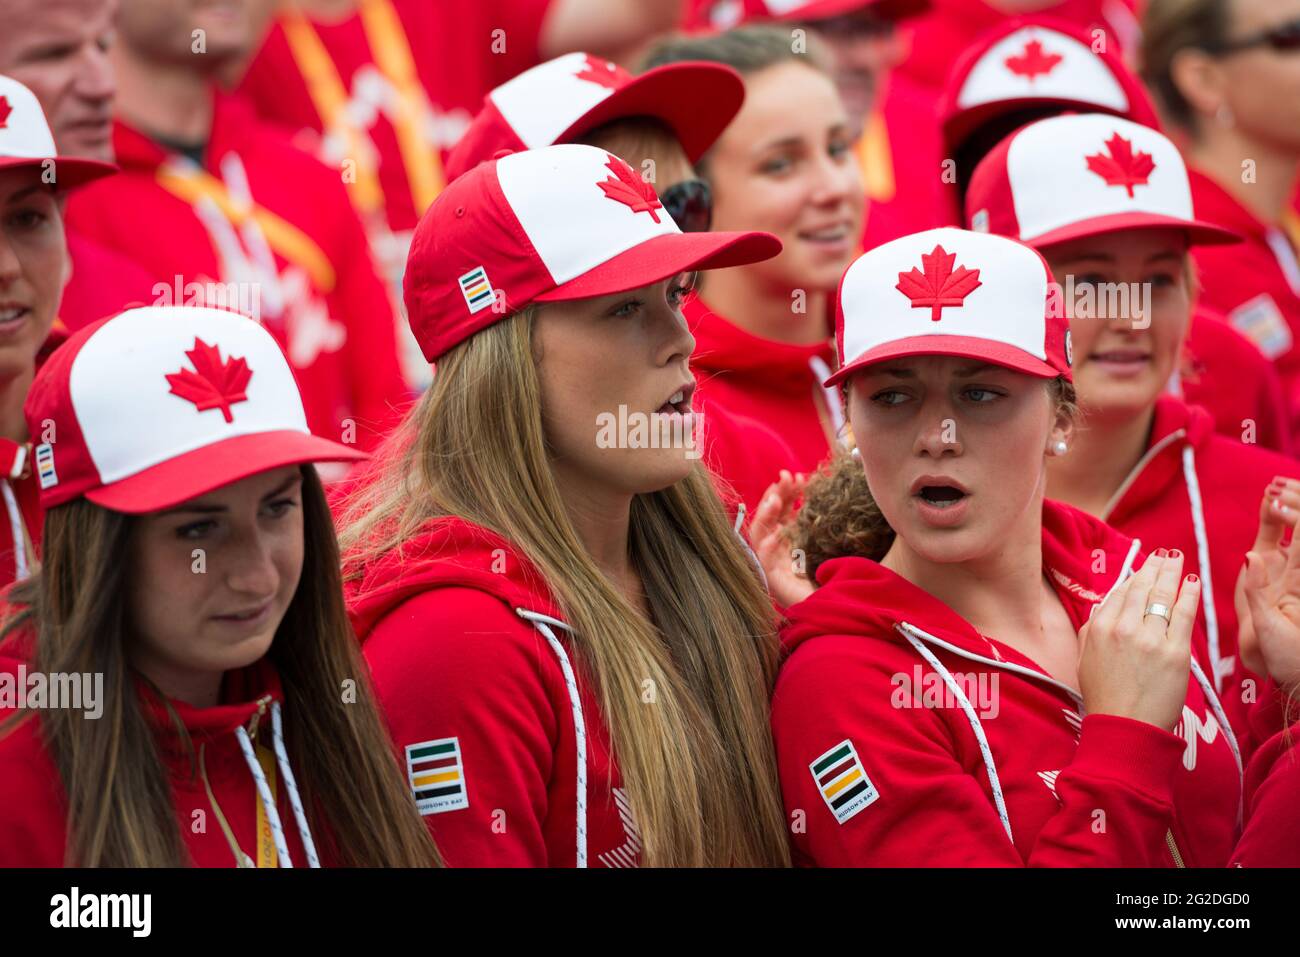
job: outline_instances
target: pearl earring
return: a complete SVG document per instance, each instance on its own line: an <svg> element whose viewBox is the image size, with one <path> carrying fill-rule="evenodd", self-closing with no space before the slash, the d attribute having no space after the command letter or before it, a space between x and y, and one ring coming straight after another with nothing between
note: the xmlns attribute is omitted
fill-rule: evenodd
<svg viewBox="0 0 1300 957"><path fill-rule="evenodd" d="M1068 446L1066 442L1057 440L1052 446L1051 451L1054 456L1062 456L1066 454L1068 450Z"/></svg>

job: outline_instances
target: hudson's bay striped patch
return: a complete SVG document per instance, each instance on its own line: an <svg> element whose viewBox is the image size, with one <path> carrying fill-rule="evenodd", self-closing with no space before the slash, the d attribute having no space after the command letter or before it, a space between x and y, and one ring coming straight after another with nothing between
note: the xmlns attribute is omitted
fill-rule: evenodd
<svg viewBox="0 0 1300 957"><path fill-rule="evenodd" d="M495 293L489 281L484 268L480 266L459 278L459 285L472 315L491 305L495 300Z"/></svg>
<svg viewBox="0 0 1300 957"><path fill-rule="evenodd" d="M405 748L408 777L420 814L427 815L469 807L463 763L458 737L450 737L409 745Z"/></svg>
<svg viewBox="0 0 1300 957"><path fill-rule="evenodd" d="M879 798L879 793L866 774L851 741L846 739L828 750L810 763L809 767L819 791L838 823L842 824Z"/></svg>

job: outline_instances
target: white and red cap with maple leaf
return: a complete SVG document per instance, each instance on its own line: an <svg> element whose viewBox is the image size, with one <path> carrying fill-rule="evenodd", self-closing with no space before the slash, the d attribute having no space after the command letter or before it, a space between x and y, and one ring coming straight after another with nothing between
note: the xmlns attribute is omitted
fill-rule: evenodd
<svg viewBox="0 0 1300 957"><path fill-rule="evenodd" d="M310 434L294 374L277 342L259 323L231 311L198 307L144 307L103 319L74 333L40 369L29 391L24 412L35 446L33 453L42 506L48 509L82 496L106 508L135 515L167 508L255 474L282 466L321 461L350 461L366 458L360 451Z"/></svg>
<svg viewBox="0 0 1300 957"><path fill-rule="evenodd" d="M449 185L425 213L415 231L404 277L404 297L411 329L426 358L431 362L454 346L531 303L579 299L630 291L688 271L746 264L774 257L782 249L778 238L763 232L706 232L683 234L663 207L653 188L623 160L594 146L568 144L511 154L478 166Z"/></svg>
<svg viewBox="0 0 1300 957"><path fill-rule="evenodd" d="M1031 123L1006 138L985 157L973 172L966 199L967 221L974 230L1010 236L1039 247L1096 234L1138 228L1168 227L1184 230L1192 243L1231 243L1241 239L1236 233L1196 219L1186 166L1176 146L1159 131L1106 114L1068 114Z"/></svg>
<svg viewBox="0 0 1300 957"><path fill-rule="evenodd" d="M529 69L491 91L474 120L449 155L445 169L450 180L505 150L517 151L573 142L597 127L617 119L645 116L662 122L673 131L692 164L710 148L742 106L745 85L737 72L726 65L703 62L683 62L664 65L635 76L612 62L582 52L565 55Z"/></svg>
<svg viewBox="0 0 1300 957"><path fill-rule="evenodd" d="M1068 325L1049 266L1035 249L1007 238L952 228L940 228L907 236L876 247L852 263L841 280L837 297L836 337L842 367L824 383L828 386L841 382L864 367L891 359L922 355L971 357L1041 378L1071 377L1067 345Z"/></svg>
<svg viewBox="0 0 1300 957"><path fill-rule="evenodd" d="M980 126L1004 115L1035 107L1110 113L1159 129L1159 118L1143 85L1111 48L1115 41L1101 33L1105 45L1096 50L1094 35L1083 28L1048 17L1016 17L980 35L954 64L938 106L945 145L953 151Z"/></svg>
<svg viewBox="0 0 1300 957"><path fill-rule="evenodd" d="M60 158L43 110L35 95L24 85L7 76L0 75L0 170L28 167L48 172L48 182L57 188L72 188L117 172L118 168L112 164L88 159Z"/></svg>

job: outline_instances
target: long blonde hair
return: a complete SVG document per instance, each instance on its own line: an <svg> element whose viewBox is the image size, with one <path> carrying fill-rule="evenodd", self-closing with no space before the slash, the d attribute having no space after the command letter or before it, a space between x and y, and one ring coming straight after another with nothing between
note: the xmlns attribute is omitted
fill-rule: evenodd
<svg viewBox="0 0 1300 957"><path fill-rule="evenodd" d="M531 338L536 308L529 308L480 332L439 359L433 385L379 455L385 462L344 506L341 538L345 581L360 580L369 564L401 546L432 519L455 515L503 536L540 572L574 632L575 657L596 691L644 844L643 861L650 866L787 865L788 847L767 712L778 659L772 605L703 468L667 489L633 498L628 548L644 583L653 621L633 606L594 563L570 521L553 472L543 425L541 392Z"/></svg>
<svg viewBox="0 0 1300 957"><path fill-rule="evenodd" d="M42 569L13 588L1 638L26 632L35 637L35 665L44 673L103 673L105 708L102 720L88 721L71 709L51 709L40 714L42 734L68 796L68 866L180 867L191 864L173 806L167 770L153 729L135 689L128 653L131 624L126 599L133 572L126 556L136 519L77 498L45 514ZM371 693L365 668L346 616L339 573L338 550L325 493L313 467L303 466L304 562L300 582L268 653L279 675L286 702L285 745L301 794L304 810L324 857L346 866L431 866L440 859L406 784ZM35 713L21 712L0 725L0 736ZM348 680L355 683L355 702L345 705L339 691ZM168 707L178 732L189 741L179 717Z"/></svg>

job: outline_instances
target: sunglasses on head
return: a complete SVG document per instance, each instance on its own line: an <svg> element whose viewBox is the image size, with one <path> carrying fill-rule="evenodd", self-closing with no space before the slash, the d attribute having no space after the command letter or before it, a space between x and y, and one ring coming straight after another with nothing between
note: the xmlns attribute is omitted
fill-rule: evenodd
<svg viewBox="0 0 1300 957"><path fill-rule="evenodd" d="M1236 40L1225 40L1207 46L1208 51L1214 53L1231 53L1262 46L1266 46L1278 52L1291 52L1300 49L1300 19L1296 19L1256 34Z"/></svg>
<svg viewBox="0 0 1300 957"><path fill-rule="evenodd" d="M693 179L676 184L664 191L660 198L662 204L678 227L683 233L706 232L711 228L712 212L711 190L705 180Z"/></svg>

